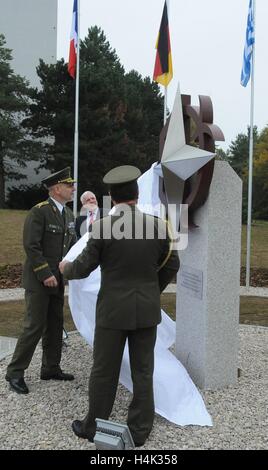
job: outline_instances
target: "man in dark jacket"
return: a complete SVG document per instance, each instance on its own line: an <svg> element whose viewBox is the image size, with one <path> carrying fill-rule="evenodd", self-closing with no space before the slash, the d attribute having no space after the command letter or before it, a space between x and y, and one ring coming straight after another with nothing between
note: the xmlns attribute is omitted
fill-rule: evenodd
<svg viewBox="0 0 268 470"><path fill-rule="evenodd" d="M154 416L153 380L154 358L154 349L157 331L157 324L161 322L160 294L179 269L179 261L177 253L172 250L172 241L168 233L166 221L144 214L137 209L138 189L137 181L140 171L131 165L112 169L104 178L104 182L110 185L110 194L114 204L114 214L93 223L92 230L87 246L73 263L63 261L59 267L67 279L78 279L87 277L99 264L101 268L101 283L96 310L96 324L94 342L94 360L89 382L89 410L83 421L75 420L72 425L74 433L78 436L92 441L96 431L95 418L108 419L112 410L118 383L122 357L126 341L128 339L131 372L133 383L133 397L128 412L127 422L136 446L143 445L152 428Z"/></svg>
<svg viewBox="0 0 268 470"><path fill-rule="evenodd" d="M94 193L90 191L85 191L81 196L80 200L82 204L82 207L80 211L80 215L76 218L75 225L76 235L79 240L86 232L91 231L92 223L103 216L103 210L98 207L97 199Z"/></svg>
<svg viewBox="0 0 268 470"><path fill-rule="evenodd" d="M6 379L10 384L11 388L18 393L29 393L28 388L24 380L24 372L28 367L41 336L43 349L41 373L41 379L46 380L52 379L57 380L73 380L73 375L62 372L60 366L62 343L63 321L64 285L62 276L58 268L58 264L75 242L76 238L74 226L74 218L71 210L64 204L72 199L74 188L74 181L70 175L70 167L48 176L43 182L49 190L49 199L38 204L31 209L25 221L23 236L23 241L26 257L23 272L23 285L25 292L26 311L23 331L19 338L11 361L7 369Z"/></svg>

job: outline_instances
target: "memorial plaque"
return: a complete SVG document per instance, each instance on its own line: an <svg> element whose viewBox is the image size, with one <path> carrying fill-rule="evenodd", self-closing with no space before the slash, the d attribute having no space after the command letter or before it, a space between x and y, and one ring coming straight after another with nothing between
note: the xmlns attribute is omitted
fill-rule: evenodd
<svg viewBox="0 0 268 470"><path fill-rule="evenodd" d="M185 265L182 265L179 272L179 280L180 284L183 288L187 290L188 294L191 296L199 299L202 300L203 296L203 271L195 269Z"/></svg>

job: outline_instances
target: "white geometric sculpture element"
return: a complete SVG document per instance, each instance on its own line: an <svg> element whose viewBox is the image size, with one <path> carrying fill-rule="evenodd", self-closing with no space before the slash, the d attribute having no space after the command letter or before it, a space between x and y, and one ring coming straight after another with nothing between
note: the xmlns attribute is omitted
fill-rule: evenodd
<svg viewBox="0 0 268 470"><path fill-rule="evenodd" d="M194 174L208 162L215 157L215 154L186 144L184 126L182 107L182 103L179 85L178 86L177 92L169 125L161 161L162 166L168 169L184 181Z"/></svg>
<svg viewBox="0 0 268 470"><path fill-rule="evenodd" d="M178 228L180 215L179 208L182 203L184 187L184 182L215 157L214 153L186 144L181 97L179 84L169 124L165 143L161 160L162 169L164 178L167 200L169 204L176 204L176 221L172 220L171 221L174 234Z"/></svg>

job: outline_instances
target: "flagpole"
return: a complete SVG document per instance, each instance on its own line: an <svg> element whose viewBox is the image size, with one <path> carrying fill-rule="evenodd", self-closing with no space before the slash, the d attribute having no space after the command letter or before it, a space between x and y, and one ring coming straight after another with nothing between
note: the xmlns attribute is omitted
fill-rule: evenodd
<svg viewBox="0 0 268 470"><path fill-rule="evenodd" d="M250 115L250 127L249 150L249 167L248 190L248 203L247 226L247 246L246 269L246 288L249 289L250 283L250 266L251 244L251 234L252 212L252 190L253 168L253 138L254 116L254 79L255 57L255 40L252 49L252 62L251 85L251 92ZM254 33L255 31L255 19L256 5L255 0L253 0L253 15Z"/></svg>
<svg viewBox="0 0 268 470"><path fill-rule="evenodd" d="M76 76L75 99L75 122L74 145L74 179L76 182L76 189L74 193L73 208L74 217L77 217L77 211L78 189L78 154L79 132L79 79L80 57L80 0L77 0L77 51L76 72Z"/></svg>

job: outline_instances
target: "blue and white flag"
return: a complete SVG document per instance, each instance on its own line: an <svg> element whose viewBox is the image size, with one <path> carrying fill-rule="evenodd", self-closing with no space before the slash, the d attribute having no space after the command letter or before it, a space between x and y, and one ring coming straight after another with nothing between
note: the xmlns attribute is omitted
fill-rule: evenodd
<svg viewBox="0 0 268 470"><path fill-rule="evenodd" d="M251 66L253 46L255 41L254 22L253 0L250 0L249 5L248 15L247 22L246 39L245 43L243 59L243 63L241 75L241 85L245 87L250 79L251 71Z"/></svg>

